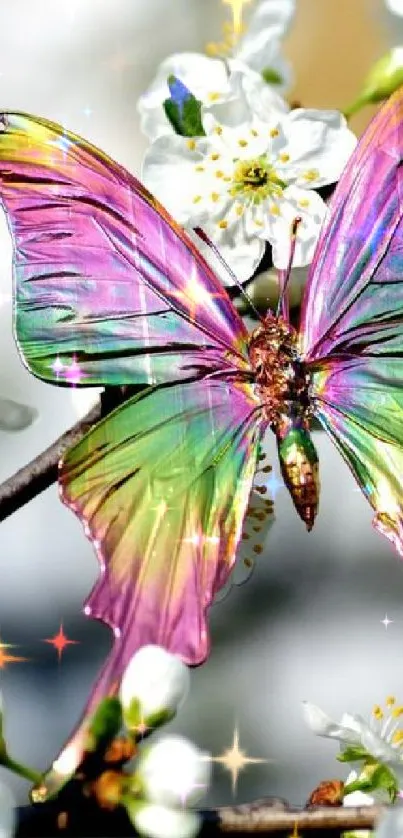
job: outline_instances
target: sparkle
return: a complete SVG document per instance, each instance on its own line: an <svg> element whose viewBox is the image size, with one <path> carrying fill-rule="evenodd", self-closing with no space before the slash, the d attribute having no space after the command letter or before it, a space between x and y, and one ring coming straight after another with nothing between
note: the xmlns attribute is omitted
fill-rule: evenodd
<svg viewBox="0 0 403 838"><path fill-rule="evenodd" d="M64 364L63 363L59 356L58 355L53 363L52 363L51 368L55 373L57 377L61 373L64 368Z"/></svg>
<svg viewBox="0 0 403 838"><path fill-rule="evenodd" d="M176 298L181 302L191 321L196 323L196 316L199 305L208 306L212 298L225 298L225 291L217 293L211 293L198 281L197 277L193 274L188 281L182 290L172 291L171 293L172 297Z"/></svg>
<svg viewBox="0 0 403 838"><path fill-rule="evenodd" d="M232 746L222 754L216 757L210 757L211 761L222 764L231 774L232 780L232 791L235 794L239 772L244 769L247 764L267 763L268 760L257 758L248 757L239 747L239 733L237 728L235 727L234 732Z"/></svg>
<svg viewBox="0 0 403 838"><path fill-rule="evenodd" d="M389 620L389 619L387 615L387 613L382 621L380 621L385 627L386 630L390 624L394 622L395 621Z"/></svg>
<svg viewBox="0 0 403 838"><path fill-rule="evenodd" d="M284 484L282 480L277 477L275 469L273 468L265 484L269 491L272 498L276 498L275 497L279 490L284 488Z"/></svg>
<svg viewBox="0 0 403 838"><path fill-rule="evenodd" d="M65 367L64 376L69 383L74 385L80 382L83 377L83 374L80 367L77 363L74 357L69 367Z"/></svg>
<svg viewBox="0 0 403 838"><path fill-rule="evenodd" d="M93 112L91 108L87 106L87 107L84 108L83 113L88 119L91 116Z"/></svg>
<svg viewBox="0 0 403 838"><path fill-rule="evenodd" d="M69 645L74 645L79 643L79 641L71 640L64 634L63 625L64 624L60 623L59 633L51 638L47 638L42 641L46 642L53 646L57 650L59 663L61 660L62 654L65 648Z"/></svg>
<svg viewBox="0 0 403 838"><path fill-rule="evenodd" d="M220 540L219 536L209 536L202 534L196 533L191 536L182 539L183 543L189 543L195 545L193 546L198 546L202 544L209 544L217 545Z"/></svg>
<svg viewBox="0 0 403 838"><path fill-rule="evenodd" d="M66 135L62 134L61 136L55 138L57 139L49 141L49 144L54 146L59 149L65 154L70 150L71 142Z"/></svg>
<svg viewBox="0 0 403 838"><path fill-rule="evenodd" d="M4 650L11 648L13 648L13 644L5 644L0 641L0 669L5 669L7 664L11 663L20 662L25 662L30 660L24 657L10 655L6 652Z"/></svg>

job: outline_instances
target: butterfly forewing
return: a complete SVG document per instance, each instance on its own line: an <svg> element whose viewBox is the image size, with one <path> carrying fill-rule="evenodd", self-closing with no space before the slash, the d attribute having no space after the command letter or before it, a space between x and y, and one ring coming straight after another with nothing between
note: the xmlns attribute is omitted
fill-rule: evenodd
<svg viewBox="0 0 403 838"><path fill-rule="evenodd" d="M337 445L375 511L374 526L392 542L399 553L403 554L403 173L403 92L398 92L380 111L363 136L337 188L308 280L301 327L304 359L312 373L310 392L315 413Z"/></svg>
<svg viewBox="0 0 403 838"><path fill-rule="evenodd" d="M20 350L29 369L42 378L61 384L117 384L154 383L187 378L207 371L235 366L245 368L246 328L211 269L183 231L134 177L100 151L58 125L23 114L3 114L0 124L0 196L14 241L16 333Z"/></svg>

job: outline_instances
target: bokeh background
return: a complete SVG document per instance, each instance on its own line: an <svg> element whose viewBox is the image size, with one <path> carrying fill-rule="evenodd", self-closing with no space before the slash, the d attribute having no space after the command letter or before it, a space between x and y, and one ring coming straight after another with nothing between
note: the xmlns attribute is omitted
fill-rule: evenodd
<svg viewBox="0 0 403 838"><path fill-rule="evenodd" d="M335 762L336 744L315 738L303 725L301 701L311 699L337 718L345 710L367 714L391 692L403 701L403 566L390 547L371 529L371 513L343 462L322 432L314 438L320 454L322 489L320 514L314 531L308 535L293 510L287 493L280 487L275 494L275 520L253 577L211 610L212 655L206 664L193 672L190 698L171 728L187 736L216 755L231 746L235 724L239 729L241 749L268 762L249 766L238 778L237 803L270 794L282 795L295 803L303 802L316 783L326 777L343 776L343 768ZM0 109L21 109L57 120L91 140L138 175L147 140L140 133L136 101L152 79L159 61L173 52L202 49L207 40L218 39L222 21L229 11L218 0L15 0L0 0ZM45 769L78 718L92 682L111 645L109 630L83 617L80 608L97 575L96 558L77 520L60 503L54 486L0 526L0 642L17 645L7 652L30 659L0 669L0 686L5 705L7 737L16 758ZM342 107L353 100L365 72L389 45L403 42L403 20L389 15L382 0L297 0L297 15L284 49L294 65L296 83L291 95L305 106ZM35 380L24 370L13 343L11 327L11 253L4 218L0 218L0 396L27 402L39 411L39 419L30 429L13 435L0 432L0 479L6 479L71 425L85 408L64 391ZM208 805L230 803L233 798L229 774L217 765ZM68 647L59 665L54 647L41 641L56 634L62 621L66 635L80 643ZM28 785L7 775L21 803L26 800ZM370 116L368 109L352 125L359 133ZM268 448L275 463L275 450L270 439Z"/></svg>

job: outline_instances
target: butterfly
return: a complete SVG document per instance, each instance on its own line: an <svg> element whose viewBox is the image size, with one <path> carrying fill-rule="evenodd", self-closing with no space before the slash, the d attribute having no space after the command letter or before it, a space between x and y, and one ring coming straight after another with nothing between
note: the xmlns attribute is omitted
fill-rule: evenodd
<svg viewBox="0 0 403 838"><path fill-rule="evenodd" d="M314 523L319 497L318 459L309 431L312 418L318 419L342 454L375 512L374 524L403 556L402 502L403 446L403 297L399 286L403 276L402 229L403 93L397 93L380 111L360 141L336 189L310 270L298 331L283 317L269 311L250 334L222 285L191 239L137 180L104 153L56 124L20 113L4 113L0 122L0 195L14 244L15 334L24 363L37 377L56 384L117 387L149 386L123 402L62 457L59 480L62 501L78 515L97 552L101 571L84 611L114 629L115 643L87 703L82 721L47 777L47 787L80 762L87 720L101 698L116 691L123 671L136 649L147 643L159 643L190 664L202 663L209 651L206 611L232 571L263 435L269 426L276 434L282 473L297 510L309 529Z"/></svg>

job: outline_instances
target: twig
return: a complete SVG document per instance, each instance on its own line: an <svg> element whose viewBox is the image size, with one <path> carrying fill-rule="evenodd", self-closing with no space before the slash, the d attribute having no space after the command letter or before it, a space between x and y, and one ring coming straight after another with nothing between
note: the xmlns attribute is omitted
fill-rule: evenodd
<svg viewBox="0 0 403 838"><path fill-rule="evenodd" d="M58 438L54 443L11 477L0 486L0 521L4 520L47 488L57 480L57 469L60 458L67 448L78 442L81 438L101 417L101 401L83 418L69 430Z"/></svg>
<svg viewBox="0 0 403 838"><path fill-rule="evenodd" d="M291 834L296 826L296 831L325 830L341 831L373 828L379 819L386 811L387 807L382 805L358 807L318 807L308 810L293 811L289 809L279 810L273 809L269 801L258 800L250 804L240 806L220 808L217 812L219 831L229 833L272 833L286 831Z"/></svg>

